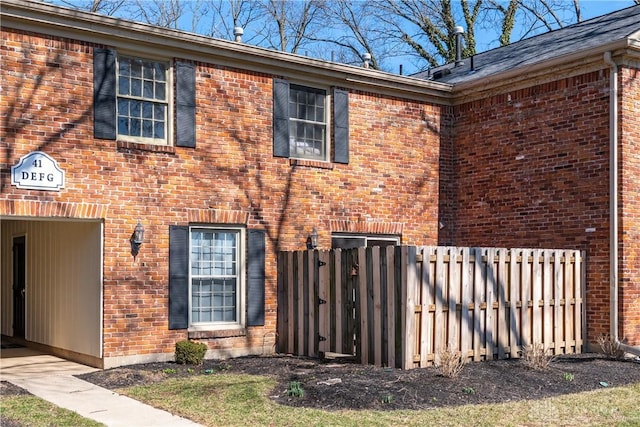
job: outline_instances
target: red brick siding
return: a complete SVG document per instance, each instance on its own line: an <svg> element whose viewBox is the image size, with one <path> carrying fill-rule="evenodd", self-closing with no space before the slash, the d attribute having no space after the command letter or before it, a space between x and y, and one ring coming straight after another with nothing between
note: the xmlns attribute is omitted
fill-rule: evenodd
<svg viewBox="0 0 640 427"><path fill-rule="evenodd" d="M620 338L636 345L640 344L640 68L620 67L620 74L621 117L620 124L620 181L621 191L620 200L621 214L619 227L621 263L619 273L619 304L621 311L619 318L620 327L619 332Z"/></svg>
<svg viewBox="0 0 640 427"><path fill-rule="evenodd" d="M452 195L455 221L453 225L454 243L461 246L530 247L539 248L574 248L587 250L587 318L590 341L602 332L608 332L609 320L609 183L609 74L602 70L489 97L457 106L455 113L453 175L455 186ZM584 232L588 228L595 228L595 232Z"/></svg>
<svg viewBox="0 0 640 427"><path fill-rule="evenodd" d="M2 29L2 143L0 154L1 215L26 211L25 202L53 205L52 216L65 212L65 207L89 203L104 206L104 282L104 357L113 357L173 352L175 341L186 337L186 331L168 331L168 226L204 220L233 223L246 222L249 228L266 228L266 326L247 329L247 336L208 339L210 349L239 349L275 343L276 313L276 251L302 248L313 225L319 229L321 248L330 246L330 229L337 231L334 224L350 224L360 230L401 229L404 244L435 244L437 240L441 114L439 106L356 91L350 91L350 164L296 163L272 156L272 76L202 63L196 64L197 148L163 148L93 139L92 92L92 46L83 43ZM10 185L10 168L22 156L33 150L43 150L55 158L66 173L66 187L59 192L22 191ZM128 240L139 218L146 228L145 241L136 260L131 256Z"/></svg>

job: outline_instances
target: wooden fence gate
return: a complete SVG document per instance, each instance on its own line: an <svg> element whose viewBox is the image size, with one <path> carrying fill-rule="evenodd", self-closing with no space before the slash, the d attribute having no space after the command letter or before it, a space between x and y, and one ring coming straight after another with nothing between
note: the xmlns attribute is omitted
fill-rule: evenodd
<svg viewBox="0 0 640 427"><path fill-rule="evenodd" d="M572 250L475 248L398 246L341 250L281 252L278 259L278 352L317 357L327 352L354 355L360 363L409 369L437 363L440 352L448 348L459 351L468 360L519 358L521 349L528 344L541 344L553 354L581 353L583 340L583 291L585 272L582 252Z"/></svg>

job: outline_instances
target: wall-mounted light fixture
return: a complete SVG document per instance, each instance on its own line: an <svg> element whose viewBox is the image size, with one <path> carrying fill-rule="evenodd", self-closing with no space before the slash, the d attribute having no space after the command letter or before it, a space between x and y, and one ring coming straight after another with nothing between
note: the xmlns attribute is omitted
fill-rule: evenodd
<svg viewBox="0 0 640 427"><path fill-rule="evenodd" d="M308 249L316 249L318 245L318 232L316 228L317 227L313 227L312 232L308 237L306 241L307 250Z"/></svg>
<svg viewBox="0 0 640 427"><path fill-rule="evenodd" d="M139 252L140 247L144 240L144 234L145 230L143 225L138 221L130 238L131 252L135 258Z"/></svg>

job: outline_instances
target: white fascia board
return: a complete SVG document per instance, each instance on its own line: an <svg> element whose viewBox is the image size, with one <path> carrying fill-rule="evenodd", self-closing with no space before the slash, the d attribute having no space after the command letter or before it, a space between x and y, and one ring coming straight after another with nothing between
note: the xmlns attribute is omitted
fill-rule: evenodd
<svg viewBox="0 0 640 427"><path fill-rule="evenodd" d="M3 27L36 32L124 49L142 49L150 54L176 57L281 76L306 80L312 83L320 83L364 90L374 90L378 93L429 101L446 105L450 104L451 85L354 66L325 61L294 54L267 49L237 42L211 38L192 33L144 24L92 13L84 12L28 0L1 0L0 10Z"/></svg>

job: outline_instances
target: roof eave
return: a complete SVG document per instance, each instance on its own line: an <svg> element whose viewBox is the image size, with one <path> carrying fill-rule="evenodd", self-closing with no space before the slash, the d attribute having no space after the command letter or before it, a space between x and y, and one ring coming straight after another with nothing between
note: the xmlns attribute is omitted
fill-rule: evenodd
<svg viewBox="0 0 640 427"><path fill-rule="evenodd" d="M481 91L485 91L508 86L504 83L508 82L512 85L520 82L529 81L539 76L547 74L552 70L554 74L560 73L564 70L571 69L581 66L585 67L590 64L603 63L602 55L609 50L615 55L629 50L640 52L640 40L628 37L588 49L575 52L567 55L563 55L544 61L529 65L517 67L472 80L453 84L454 105L465 100L469 94Z"/></svg>
<svg viewBox="0 0 640 427"><path fill-rule="evenodd" d="M376 92L392 96L403 96L450 105L452 85L388 73L356 66L335 63L225 40L211 38L187 32L128 21L106 16L64 8L48 4L23 0L3 0L0 4L3 27L32 31L39 30L55 36L78 39L83 41L126 49L133 45L143 46L148 54L169 55L191 60L214 63L291 78L303 78L309 82L339 85L364 90L375 88Z"/></svg>

